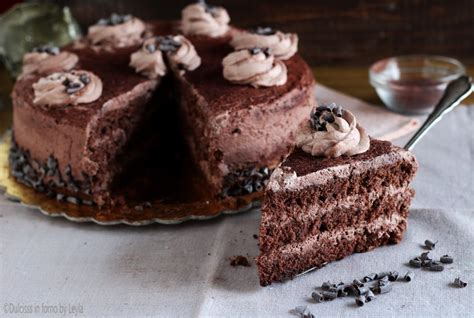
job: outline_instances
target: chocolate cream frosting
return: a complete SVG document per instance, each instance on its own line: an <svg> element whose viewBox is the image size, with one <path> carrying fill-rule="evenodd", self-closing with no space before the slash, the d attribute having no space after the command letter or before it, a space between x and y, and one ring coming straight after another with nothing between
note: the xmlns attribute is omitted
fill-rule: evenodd
<svg viewBox="0 0 474 318"><path fill-rule="evenodd" d="M185 35L200 35L212 37L218 37L224 35L229 29L230 18L226 10L222 7L211 6L203 2L199 2L197 3L186 6L182 11L181 29Z"/></svg>
<svg viewBox="0 0 474 318"><path fill-rule="evenodd" d="M112 22L109 20L101 20L96 24L89 27L87 37L93 45L99 45L108 48L118 48L127 47L139 44L142 40L142 35L145 31L146 27L144 22L136 17L128 16L124 16L116 23Z"/></svg>
<svg viewBox="0 0 474 318"><path fill-rule="evenodd" d="M35 74L44 75L56 72L68 71L74 68L79 60L77 55L73 53L64 51L56 54L45 52L34 52L26 53L23 58L23 65L21 77L31 74Z"/></svg>
<svg viewBox="0 0 474 318"><path fill-rule="evenodd" d="M192 43L182 35L178 35L176 36L160 36L151 38L145 41L142 48L132 54L131 57L130 66L134 68L136 72L145 75L151 79L164 76L167 72L167 67L162 54L165 53L169 62L175 65L184 73L184 71L192 71L201 65L201 59L198 55Z"/></svg>
<svg viewBox="0 0 474 318"><path fill-rule="evenodd" d="M66 72L59 72L40 78L37 82L33 84L34 94L34 98L33 103L37 105L58 106L73 105L90 103L98 99L102 93L102 81L94 74L90 72L81 70Z"/></svg>
<svg viewBox="0 0 474 318"><path fill-rule="evenodd" d="M292 57L297 52L298 42L298 38L297 34L289 33L284 33L280 31L275 31L269 28L257 28L256 30L250 31L238 31L234 32L232 40L230 44L237 50L248 49L255 47L269 48L271 54L272 54L278 59L286 60Z"/></svg>
<svg viewBox="0 0 474 318"><path fill-rule="evenodd" d="M222 61L224 78L233 83L240 84L249 84L254 87L267 87L284 85L287 80L287 67L282 61L276 60L274 56L270 54L266 51L259 48L255 48L251 49L245 49L233 52L226 56Z"/></svg>
<svg viewBox="0 0 474 318"><path fill-rule="evenodd" d="M335 115L329 109L328 111L317 108L315 113L312 114L313 120L305 122L296 137L296 145L306 152L314 156L333 158L343 155L350 156L364 152L368 150L370 146L370 140L364 128L358 124L355 117L350 111L344 110L339 114ZM318 120L319 129L315 129L314 120ZM314 116L320 117L315 119Z"/></svg>

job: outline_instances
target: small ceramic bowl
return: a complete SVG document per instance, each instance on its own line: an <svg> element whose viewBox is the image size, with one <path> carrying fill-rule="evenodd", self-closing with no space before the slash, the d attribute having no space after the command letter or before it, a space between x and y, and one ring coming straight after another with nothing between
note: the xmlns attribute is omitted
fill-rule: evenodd
<svg viewBox="0 0 474 318"><path fill-rule="evenodd" d="M409 55L389 58L378 61L371 66L369 70L369 77L370 83L375 89L378 95L388 108L397 112L408 114L428 114L441 98L448 83L462 75L465 74L465 67L458 61L448 57L424 55Z"/></svg>

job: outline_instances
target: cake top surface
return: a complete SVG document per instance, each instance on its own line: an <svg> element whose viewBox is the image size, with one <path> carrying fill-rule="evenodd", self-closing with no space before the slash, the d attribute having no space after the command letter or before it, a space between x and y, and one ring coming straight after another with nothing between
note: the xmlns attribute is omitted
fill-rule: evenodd
<svg viewBox="0 0 474 318"><path fill-rule="evenodd" d="M402 161L406 161L417 167L416 159L412 153L402 148L392 145L391 142L372 139L369 150L365 152L351 156L342 156L335 158L315 157L299 148L295 148L294 150L273 173L268 184L267 188L275 192L285 190L299 190L309 186L323 184L337 178L349 178L351 175L393 164Z"/></svg>
<svg viewBox="0 0 474 318"><path fill-rule="evenodd" d="M310 69L300 56L296 54L288 60L284 61L288 69L288 80L284 85L264 88L254 88L247 85L236 85L225 80L222 75L222 59L233 50L229 43L231 39L231 32L236 29L232 29L222 36L212 38L199 35L191 35L186 37L191 41L202 60L201 66L191 72L187 72L183 76L208 103L208 112L217 113L228 111L236 111L256 105L263 107L280 99L293 90L300 90L313 85L313 77ZM129 65L131 54L139 49L140 45L118 48L113 51L98 51L93 48L75 43L62 49L75 54L80 58L75 67L95 73L103 81L103 89L101 97L92 103L73 106L56 107L52 109L33 105L34 95L32 85L40 79L40 75L32 75L19 79L15 85L13 94L21 103L34 107L48 116L55 118L59 122L79 127L85 127L92 116L102 109L104 103L130 91L141 84L150 83L150 79L137 73ZM155 35L161 35L178 34L178 22L153 21L147 23L147 29Z"/></svg>
<svg viewBox="0 0 474 318"><path fill-rule="evenodd" d="M373 139L372 138L369 150L363 153L351 156L342 156L335 158L315 157L299 148L296 148L287 158L282 164L281 167L287 167L296 173L297 176L302 176L325 169L337 166L345 165L368 160L394 151L394 147L390 142Z"/></svg>

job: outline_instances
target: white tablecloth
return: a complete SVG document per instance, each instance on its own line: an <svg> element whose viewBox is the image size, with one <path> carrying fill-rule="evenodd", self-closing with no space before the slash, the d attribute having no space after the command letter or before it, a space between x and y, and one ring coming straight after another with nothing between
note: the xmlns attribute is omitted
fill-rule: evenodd
<svg viewBox="0 0 474 318"><path fill-rule="evenodd" d="M416 147L414 151L420 163L420 168L414 184L417 194L412 206L408 230L400 245L383 247L367 253L354 255L286 283L278 283L265 288L259 287L255 263L250 267L230 267L228 258L237 255L248 255L250 260L258 254L257 242L252 236L258 232L259 210L234 216L227 216L208 221L198 221L172 226L156 225L138 228L123 226L104 227L92 224L75 224L60 218L54 219L0 198L0 316L12 317L11 310L37 311L36 314L18 314L19 317L32 316L61 316L61 311L82 310L82 316L108 316L219 317L230 316L253 317L291 317L290 309L305 304L318 317L354 316L361 317L403 317L407 316L444 317L465 317L474 315L474 200L473 165L474 107L459 107L434 128ZM345 298L322 304L315 304L308 300L313 287L327 280L348 282L372 272L397 270L403 274L410 269L406 264L409 259L420 254L423 250L420 245L426 238L440 241L434 253L439 256L448 253L456 260L442 272L415 270L416 277L412 283L395 282L393 291L360 308L355 306L353 298ZM465 289L454 288L450 284L458 275L470 283Z"/></svg>

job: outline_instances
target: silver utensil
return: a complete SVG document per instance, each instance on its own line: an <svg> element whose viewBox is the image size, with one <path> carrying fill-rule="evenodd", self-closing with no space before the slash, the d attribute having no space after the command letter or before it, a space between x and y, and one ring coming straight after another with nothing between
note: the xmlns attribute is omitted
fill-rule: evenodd
<svg viewBox="0 0 474 318"><path fill-rule="evenodd" d="M441 99L421 127L412 137L404 147L407 150L411 150L414 146L427 132L431 128L438 122L439 122L444 115L451 111L460 104L460 102L469 96L473 89L472 79L467 75L463 75L449 83Z"/></svg>

